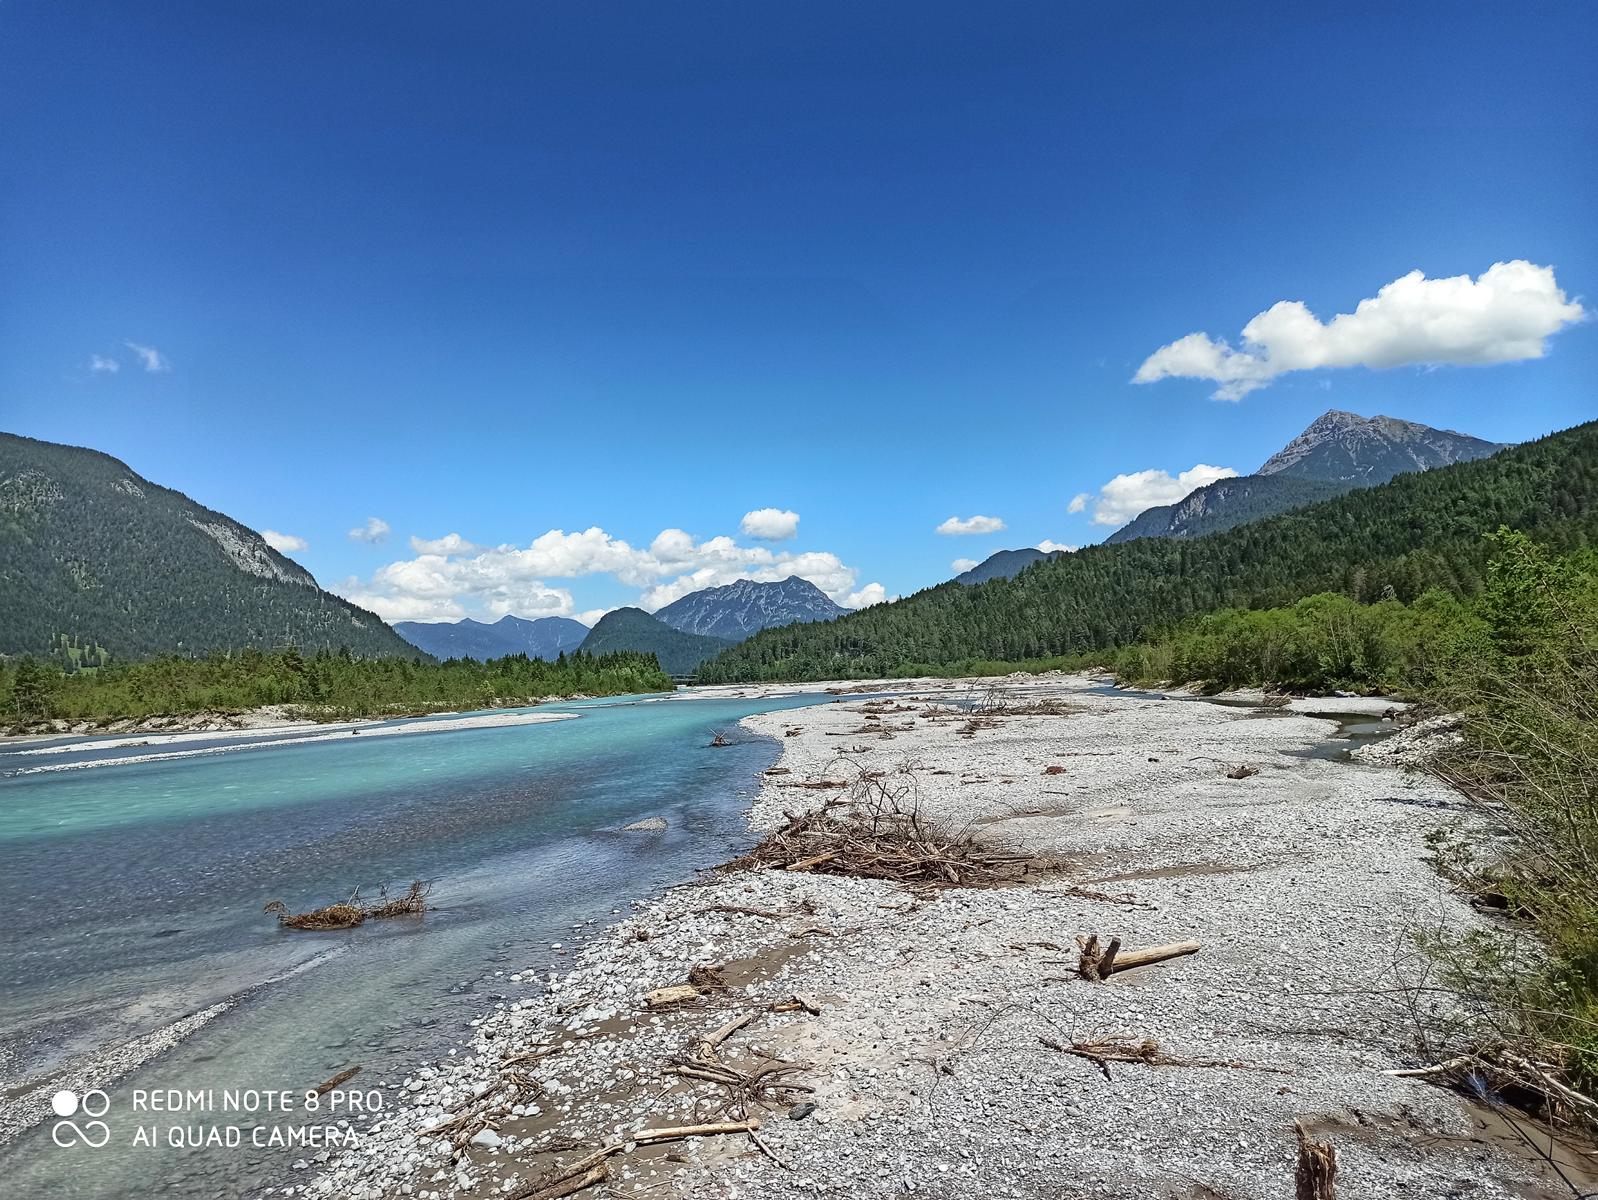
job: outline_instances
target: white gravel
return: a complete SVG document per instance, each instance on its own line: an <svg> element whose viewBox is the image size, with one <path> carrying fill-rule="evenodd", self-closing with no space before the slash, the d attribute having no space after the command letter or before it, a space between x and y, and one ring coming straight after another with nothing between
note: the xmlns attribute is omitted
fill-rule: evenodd
<svg viewBox="0 0 1598 1200"><path fill-rule="evenodd" d="M567 1161L632 1130L710 1118L718 1088L663 1073L671 1058L739 1012L799 993L818 1000L821 1014L763 1012L726 1042L723 1058L748 1063L757 1049L799 1064L817 1111L804 1121L769 1112L760 1133L782 1167L742 1137L703 1138L612 1157L610 1195L750 1196L1280 1197L1291 1193L1296 1118L1338 1145L1342 1199L1540 1196L1538 1166L1499 1143L1476 1139L1479 1124L1452 1094L1381 1071L1415 1064L1405 999L1392 990L1417 968L1411 932L1477 920L1422 862L1424 833L1450 814L1452 793L1425 774L1307 755L1335 729L1328 720L1178 699L1088 695L1083 679L1005 681L1011 696L1062 695L1082 710L1069 715L1006 716L966 737L956 721L897 712L879 718L891 734L863 733L859 699L750 718L745 725L782 741L781 772L769 775L750 815L758 829L829 793L784 786L841 772L840 751L911 789L923 813L955 825L974 822L994 841L1066 857L1070 869L1030 886L918 896L890 883L774 871L720 873L646 903L583 950L544 990L532 971L512 975L513 997L479 1019L462 1053L418 1070L396 1090L405 1100L365 1140L307 1183L290 1179L277 1192L333 1197L485 1197L517 1189L555 1159ZM521 1066L539 1089L453 1159L445 1142L425 1133L499 1076L498 1060L545 1045L556 1051ZM1195 938L1202 952L1092 984L1072 977L1077 933L1119 934L1128 947ZM1115 1035L1155 1039L1166 1054L1242 1067L1113 1065L1109 1072L1041 1044ZM734 988L701 1008L650 1014L639 1003L646 990L681 982L694 964L721 964ZM772 910L777 918L707 909L716 904ZM1083 898L1074 887L1127 897L1127 903ZM1242 763L1259 773L1234 781L1224 771ZM969 698L991 692L987 679L964 686Z"/></svg>

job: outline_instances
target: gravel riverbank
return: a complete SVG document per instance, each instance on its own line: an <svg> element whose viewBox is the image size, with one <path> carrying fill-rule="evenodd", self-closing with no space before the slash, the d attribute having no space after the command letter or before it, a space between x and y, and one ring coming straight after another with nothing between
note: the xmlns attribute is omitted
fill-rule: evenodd
<svg viewBox="0 0 1598 1200"><path fill-rule="evenodd" d="M355 1148L276 1192L331 1197L559 1195L530 1187L545 1172L611 1144L580 1196L786 1197L790 1196L1277 1197L1291 1194L1296 1120L1338 1147L1341 1197L1554 1197L1537 1163L1482 1132L1486 1123L1447 1091L1382 1072L1415 1065L1404 983L1419 969L1411 933L1477 920L1423 863L1425 833L1455 814L1457 796L1427 776L1324 754L1335 723L1288 710L1094 693L1083 679L917 686L916 697L1063 701L1051 715L944 716L926 702L871 714L858 698L747 719L748 730L780 739L784 751L750 812L757 832L839 791L799 786L876 770L925 816L1060 864L1028 885L922 893L882 881L785 871L722 870L640 905L546 980L536 965L508 977L508 997L474 1024L470 1046L390 1088L402 1097ZM758 1107L759 1135L727 1134L651 1143L637 1131L729 1120L729 1087L704 1077L701 1041L746 1017L710 1054L748 1076L773 1059L796 1066L776 1108ZM1193 939L1200 952L1089 984L1075 975L1077 934L1119 935L1128 948ZM643 996L714 965L704 992L683 1007L648 1011ZM1097 1063L1063 1050L1079 1043L1145 1043L1150 1061Z"/></svg>

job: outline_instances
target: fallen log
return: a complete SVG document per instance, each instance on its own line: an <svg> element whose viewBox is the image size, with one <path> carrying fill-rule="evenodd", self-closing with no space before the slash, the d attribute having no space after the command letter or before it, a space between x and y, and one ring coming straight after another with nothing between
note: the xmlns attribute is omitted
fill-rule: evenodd
<svg viewBox="0 0 1598 1200"><path fill-rule="evenodd" d="M1113 960L1113 973L1119 973L1174 958L1195 954L1202 948L1198 941L1184 941L1156 946L1134 951L1123 951Z"/></svg>
<svg viewBox="0 0 1598 1200"><path fill-rule="evenodd" d="M1194 940L1148 947L1140 950L1122 950L1121 940L1117 937L1111 938L1107 945L1101 946L1097 933L1085 937L1077 935L1079 949L1078 972L1080 977L1092 982L1103 982L1113 974L1196 953L1202 945Z"/></svg>

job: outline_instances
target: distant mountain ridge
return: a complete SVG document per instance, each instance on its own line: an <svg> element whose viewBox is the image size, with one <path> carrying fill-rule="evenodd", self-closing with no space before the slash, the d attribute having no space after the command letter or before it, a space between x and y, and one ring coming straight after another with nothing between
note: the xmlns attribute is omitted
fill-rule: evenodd
<svg viewBox="0 0 1598 1200"><path fill-rule="evenodd" d="M995 552L976 566L954 577L954 582L970 585L998 578L1011 579L1035 562L1057 557L1066 552L1061 550L1047 551L1029 547Z"/></svg>
<svg viewBox="0 0 1598 1200"><path fill-rule="evenodd" d="M737 641L767 628L803 621L830 620L850 611L832 601L816 584L795 575L778 582L757 582L745 579L691 593L655 611L654 618L682 632Z"/></svg>
<svg viewBox="0 0 1598 1200"><path fill-rule="evenodd" d="M1504 445L1387 416L1366 417L1330 409L1269 459L1255 475L1230 477L1194 490L1177 503L1149 508L1107 538L1105 543L1116 544L1144 537L1191 538L1221 532L1239 525L1329 499L1355 489L1383 484L1399 475L1484 458L1503 449Z"/></svg>
<svg viewBox="0 0 1598 1200"><path fill-rule="evenodd" d="M623 650L653 653L663 669L673 675L691 674L705 661L733 645L729 640L683 632L636 607L623 607L605 614L587 635L580 648L583 652L595 655Z"/></svg>
<svg viewBox="0 0 1598 1200"><path fill-rule="evenodd" d="M561 617L526 619L508 615L491 624L467 618L456 622L398 622L392 627L411 644L439 659L468 658L484 661L516 654L553 661L562 653L576 650L588 635L590 629L577 620Z"/></svg>
<svg viewBox="0 0 1598 1200"><path fill-rule="evenodd" d="M169 654L198 655L249 648L348 649L357 655L420 657L420 653L372 613L321 589L307 570L267 545L256 531L177 492L145 479L119 460L97 451L0 433L0 653L48 655L75 666Z"/></svg>

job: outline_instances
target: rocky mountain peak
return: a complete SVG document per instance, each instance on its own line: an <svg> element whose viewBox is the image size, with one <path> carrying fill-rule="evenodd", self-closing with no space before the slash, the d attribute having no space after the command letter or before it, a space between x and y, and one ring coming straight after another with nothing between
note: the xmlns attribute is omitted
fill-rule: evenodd
<svg viewBox="0 0 1598 1200"><path fill-rule="evenodd" d="M1503 446L1449 430L1381 415L1366 418L1343 410L1328 410L1258 469L1257 475L1283 475L1328 482L1343 481L1367 485L1388 481L1396 475L1485 457Z"/></svg>

